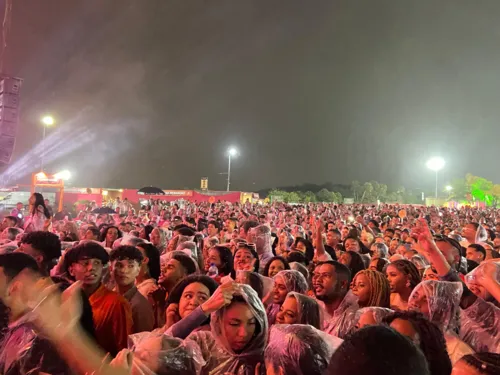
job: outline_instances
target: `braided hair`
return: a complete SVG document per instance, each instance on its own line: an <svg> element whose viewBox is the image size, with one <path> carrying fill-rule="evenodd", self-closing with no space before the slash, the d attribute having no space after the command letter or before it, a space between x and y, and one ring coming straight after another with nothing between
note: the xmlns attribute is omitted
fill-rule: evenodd
<svg viewBox="0 0 500 375"><path fill-rule="evenodd" d="M395 261L390 264L398 269L402 273L409 278L410 288L413 290L421 281L421 277L419 272L415 265L410 261L401 259Z"/></svg>
<svg viewBox="0 0 500 375"><path fill-rule="evenodd" d="M473 368L481 374L489 375L500 374L500 354L483 352L484 353L478 353L466 355L461 358L461 361L465 361L467 365Z"/></svg>
<svg viewBox="0 0 500 375"><path fill-rule="evenodd" d="M360 270L356 275L353 281L353 284L358 276L359 275L364 275L368 280L370 287L371 292L369 300L365 307L370 307L372 306L389 308L390 304L390 286L388 281L385 275L377 271L369 270Z"/></svg>
<svg viewBox="0 0 500 375"><path fill-rule="evenodd" d="M452 370L452 365L447 351L446 344L443 334L438 326L427 319L420 313L412 311L405 311L403 312L396 312L384 318L383 323L390 325L394 320L399 319L407 321L412 325L417 334L418 338L414 340L420 348L425 356L429 366L430 374L435 375L449 375Z"/></svg>

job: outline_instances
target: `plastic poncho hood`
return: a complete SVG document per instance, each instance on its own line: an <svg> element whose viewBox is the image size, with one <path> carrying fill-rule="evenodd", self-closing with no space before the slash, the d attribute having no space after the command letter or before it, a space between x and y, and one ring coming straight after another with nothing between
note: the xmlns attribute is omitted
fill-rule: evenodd
<svg viewBox="0 0 500 375"><path fill-rule="evenodd" d="M424 296L427 304L428 310L428 316L429 320L437 324L443 332L452 331L457 332L460 322L460 310L459 306L463 291L463 286L461 282L451 282L431 280L427 280L417 285L413 291L409 298L409 306L410 310L420 310L417 306L417 300L422 300Z"/></svg>
<svg viewBox="0 0 500 375"><path fill-rule="evenodd" d="M233 299L242 299L249 308L257 323L256 329L253 337L246 347L240 352L233 351L226 337L224 329L224 318L226 311L230 308L232 304L215 312L211 316L211 332L196 332L190 335L187 340L192 340L197 343L200 348L204 358L207 363L203 369L201 374L218 375L232 374L245 375L253 375L256 364L262 362L264 350L267 344L268 336L268 322L264 306L257 294L250 286L246 285L238 284L238 291L234 294Z"/></svg>
<svg viewBox="0 0 500 375"><path fill-rule="evenodd" d="M307 292L308 288L307 280L305 278L299 271L293 270L285 270L278 272L273 278L275 286L278 279L279 280L283 281L286 287L287 293L293 292L297 292L303 294ZM277 315L281 308L281 304L273 303L268 306L266 310L269 324L274 324L276 320Z"/></svg>
<svg viewBox="0 0 500 375"><path fill-rule="evenodd" d="M280 367L288 374L292 368L294 375L320 375L327 369L331 357L335 351L341 344L343 340L329 335L311 326L307 325L293 324L295 325L276 325L272 327L270 334L269 344L266 349L265 354L266 365L276 367ZM304 363L308 363L305 369Z"/></svg>
<svg viewBox="0 0 500 375"><path fill-rule="evenodd" d="M168 336L159 332L144 332L135 334L129 336L129 347L134 353L132 365L132 374L137 375L171 375L176 374L181 375L194 375L199 374L205 362L198 346L189 341L183 342L182 340Z"/></svg>

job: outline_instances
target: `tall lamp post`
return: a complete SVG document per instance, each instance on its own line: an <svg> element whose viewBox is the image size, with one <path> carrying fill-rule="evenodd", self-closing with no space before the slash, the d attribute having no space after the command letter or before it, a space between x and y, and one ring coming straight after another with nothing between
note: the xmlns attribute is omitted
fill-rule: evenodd
<svg viewBox="0 0 500 375"><path fill-rule="evenodd" d="M227 190L229 193L230 189L230 184L231 162L231 158L237 156L238 152L234 147L230 147L228 151L228 163L227 182Z"/></svg>
<svg viewBox="0 0 500 375"><path fill-rule="evenodd" d="M427 161L426 166L430 169L434 171L435 171L436 176L435 187L435 197L437 201L438 195L438 172L445 167L445 160L439 157L433 157Z"/></svg>
<svg viewBox="0 0 500 375"><path fill-rule="evenodd" d="M43 173L44 165L44 160L45 144L46 128L52 126L56 123L55 122L54 118L50 115L44 115L41 120L43 127L42 145L41 162L41 170Z"/></svg>

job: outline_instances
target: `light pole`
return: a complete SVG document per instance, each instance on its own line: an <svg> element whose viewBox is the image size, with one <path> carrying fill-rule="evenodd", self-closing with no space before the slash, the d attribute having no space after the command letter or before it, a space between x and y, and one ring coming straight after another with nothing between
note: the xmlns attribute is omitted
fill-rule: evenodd
<svg viewBox="0 0 500 375"><path fill-rule="evenodd" d="M53 126L55 122L54 118L50 115L45 115L41 120L43 127L42 145L41 162L41 171L43 171L44 165L45 142L46 130L47 127Z"/></svg>
<svg viewBox="0 0 500 375"><path fill-rule="evenodd" d="M234 147L230 147L228 151L228 163L227 182L227 190L229 193L230 189L230 181L231 163L231 158L237 156L238 152L237 151Z"/></svg>
<svg viewBox="0 0 500 375"><path fill-rule="evenodd" d="M436 176L435 193L435 197L437 201L438 195L438 173L445 165L445 160L439 157L433 157L427 161L426 166L430 169L436 172Z"/></svg>

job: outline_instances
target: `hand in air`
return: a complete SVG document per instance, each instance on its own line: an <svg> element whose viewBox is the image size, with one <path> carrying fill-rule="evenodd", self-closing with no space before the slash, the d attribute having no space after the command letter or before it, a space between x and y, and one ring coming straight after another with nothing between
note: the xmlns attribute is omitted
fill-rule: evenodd
<svg viewBox="0 0 500 375"><path fill-rule="evenodd" d="M426 220L421 218L418 221L415 228L413 230L411 235L417 236L418 244L415 248L419 253L429 259L429 255L437 251L437 248L435 243L431 232Z"/></svg>
<svg viewBox="0 0 500 375"><path fill-rule="evenodd" d="M234 293L237 289L237 285L234 281L230 281L219 286L212 296L204 303L201 305L202 309L206 314L210 314L230 304L233 298Z"/></svg>

